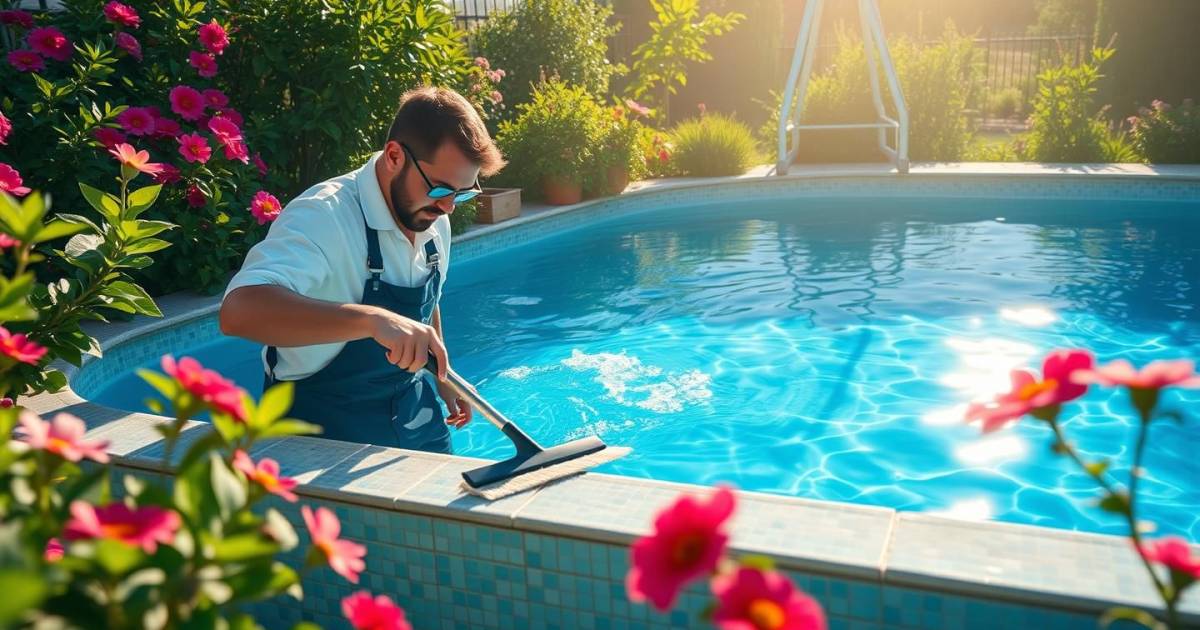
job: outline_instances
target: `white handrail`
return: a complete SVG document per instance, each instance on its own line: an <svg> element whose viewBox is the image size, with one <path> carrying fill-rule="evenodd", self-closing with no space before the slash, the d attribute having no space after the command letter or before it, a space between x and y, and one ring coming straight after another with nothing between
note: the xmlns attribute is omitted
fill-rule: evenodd
<svg viewBox="0 0 1200 630"><path fill-rule="evenodd" d="M898 171L904 173L908 172L908 135L909 115L883 30L877 0L858 0L862 37L867 63L876 121L871 123L800 124L804 103L811 74L825 0L809 0L805 7L779 114L777 175L785 175L799 152L799 137L801 129L851 129L876 128L879 148L889 157ZM884 106L879 82L876 55L880 57L897 119L889 117ZM895 131L895 148L889 147L886 131L889 127Z"/></svg>

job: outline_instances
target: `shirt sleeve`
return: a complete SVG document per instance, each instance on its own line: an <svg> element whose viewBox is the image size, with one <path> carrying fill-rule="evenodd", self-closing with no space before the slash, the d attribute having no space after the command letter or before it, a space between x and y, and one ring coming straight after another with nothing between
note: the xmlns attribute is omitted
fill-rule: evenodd
<svg viewBox="0 0 1200 630"><path fill-rule="evenodd" d="M260 285L280 286L302 295L309 295L328 282L334 273L331 254L339 250L339 242L345 239L333 213L334 209L325 204L306 200L298 203L289 204L272 224L265 239L254 245L248 253L242 267L226 288L225 295L240 287Z"/></svg>

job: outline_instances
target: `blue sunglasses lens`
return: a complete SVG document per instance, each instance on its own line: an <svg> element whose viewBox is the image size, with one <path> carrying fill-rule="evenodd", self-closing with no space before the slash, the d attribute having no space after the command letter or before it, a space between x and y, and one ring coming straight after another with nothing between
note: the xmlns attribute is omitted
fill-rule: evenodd
<svg viewBox="0 0 1200 630"><path fill-rule="evenodd" d="M428 191L428 196L433 199L439 199L444 198L455 193L455 190L442 186L437 186Z"/></svg>
<svg viewBox="0 0 1200 630"><path fill-rule="evenodd" d="M462 203L468 201L472 199L479 194L479 191L472 190L463 192L457 194L454 199L455 203Z"/></svg>

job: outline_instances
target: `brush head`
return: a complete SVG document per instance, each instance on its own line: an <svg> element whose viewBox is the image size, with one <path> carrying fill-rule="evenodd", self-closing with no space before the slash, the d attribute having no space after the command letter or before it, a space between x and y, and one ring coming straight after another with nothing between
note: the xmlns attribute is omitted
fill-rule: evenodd
<svg viewBox="0 0 1200 630"><path fill-rule="evenodd" d="M467 493L492 501L527 490L537 488L557 480L583 473L589 469L620 458L630 453L633 449L626 447L609 447L600 442L601 448L566 459L559 458L558 462L545 465L538 468L494 479L486 484L472 485L466 478L466 472L461 487ZM598 438L586 438L546 450L547 453L593 439L599 442Z"/></svg>

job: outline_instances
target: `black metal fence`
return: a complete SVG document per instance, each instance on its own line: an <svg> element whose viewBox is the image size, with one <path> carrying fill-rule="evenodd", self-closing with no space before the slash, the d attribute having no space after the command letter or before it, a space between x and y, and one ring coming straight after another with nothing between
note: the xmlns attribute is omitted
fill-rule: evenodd
<svg viewBox="0 0 1200 630"><path fill-rule="evenodd" d="M1028 103L1037 89L1037 75L1045 69L1065 62L1077 64L1086 59L1092 45L1091 35L1066 35L1030 36L1023 34L1003 34L995 33L975 40L976 47L981 50L985 69L978 109L986 111L994 96L1006 91L1015 91L1020 93L1020 103Z"/></svg>

